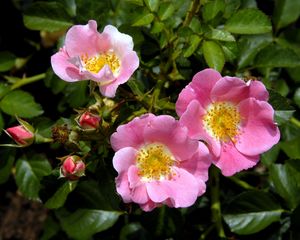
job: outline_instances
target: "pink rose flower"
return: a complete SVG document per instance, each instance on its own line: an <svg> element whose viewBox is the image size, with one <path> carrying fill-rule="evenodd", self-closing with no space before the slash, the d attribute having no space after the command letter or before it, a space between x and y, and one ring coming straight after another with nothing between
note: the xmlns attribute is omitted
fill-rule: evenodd
<svg viewBox="0 0 300 240"><path fill-rule="evenodd" d="M76 180L80 177L84 175L85 169L85 165L83 161L78 156L74 155L73 156L69 156L64 159L63 158L63 163L60 169L60 173L61 177L65 177L69 179L70 180Z"/></svg>
<svg viewBox="0 0 300 240"><path fill-rule="evenodd" d="M205 192L206 188L205 182L208 178L208 169L211 163L209 152L205 145L195 140L190 139L187 135L187 129L179 124L173 117L166 115L156 116L152 114L146 114L118 127L116 132L111 137L111 145L116 152L113 158L113 165L118 173L116 180L116 188L125 203L134 202L138 204L145 211L150 211L163 204L176 208L192 206L198 197Z"/></svg>
<svg viewBox="0 0 300 240"><path fill-rule="evenodd" d="M54 54L51 58L52 70L62 79L69 82L74 82L82 80L92 80L98 83L101 93L107 97L114 97L118 86L124 83L128 80L139 65L139 60L135 51L133 51L133 43L132 39L129 35L121 33L113 26L107 25L102 33L97 32L97 24L95 20L90 20L87 25L76 25L70 28L67 32L64 45L58 53Z"/></svg>
<svg viewBox="0 0 300 240"><path fill-rule="evenodd" d="M5 132L20 146L25 147L31 145L34 141L34 133L30 130L26 128L26 127L22 125L18 125L18 126L11 127L6 129Z"/></svg>
<svg viewBox="0 0 300 240"><path fill-rule="evenodd" d="M208 145L214 157L213 161L215 165L221 169L223 175L230 176L244 169L247 169L256 165L259 160L259 154L268 150L279 141L280 135L279 129L273 119L274 111L271 105L267 103L268 97L268 93L264 85L258 81L248 81L247 83L240 79L235 77L223 77L216 71L212 69L206 69L198 73L193 77L192 82L185 87L180 94L176 104L176 110L182 124L188 128L189 132L189 136L195 139L204 140Z"/></svg>

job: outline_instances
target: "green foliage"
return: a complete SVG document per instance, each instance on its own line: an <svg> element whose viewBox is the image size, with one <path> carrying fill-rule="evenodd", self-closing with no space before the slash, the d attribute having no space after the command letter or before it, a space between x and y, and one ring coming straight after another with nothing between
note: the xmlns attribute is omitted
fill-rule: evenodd
<svg viewBox="0 0 300 240"><path fill-rule="evenodd" d="M2 192L18 190L25 198L41 201L48 210L43 232L39 236L41 240L54 239L209 239L283 239L292 240L300 238L299 224L300 218L300 119L300 32L299 28L300 2L295 0L270 0L266 1L252 0L107 0L103 1L85 0L43 0L19 1L1 1L0 9L7 9L7 22L12 22L18 31L4 32L1 38L0 67L0 130L17 125L16 116L28 121L35 128L35 145L20 149L1 146L11 140L4 131L0 132L0 181ZM112 159L114 153L110 144L110 137L117 127L144 113L168 114L178 118L174 107L179 93L191 80L196 73L208 67L218 70L222 76L236 76L246 80L254 78L264 83L270 93L269 102L274 109L274 116L281 133L280 143L260 156L261 162L254 168L246 170L229 178L215 176L210 172L206 193L191 207L182 209L162 207L148 213L141 211L136 204L124 204L116 191L115 178L117 174L113 167ZM134 42L134 48L140 60L140 66L128 82L119 86L115 99L102 97L96 83L87 80L71 83L63 81L52 71L50 57L63 46L66 31L74 24L85 24L92 19L96 20L100 33L107 24L115 25L120 32L130 35ZM78 155L86 164L85 175L74 181L59 177L61 162L57 160L73 154ZM80 114L87 110L94 112L101 117L100 129L93 131L81 129L78 124ZM8 9L6 3L14 6Z"/></svg>

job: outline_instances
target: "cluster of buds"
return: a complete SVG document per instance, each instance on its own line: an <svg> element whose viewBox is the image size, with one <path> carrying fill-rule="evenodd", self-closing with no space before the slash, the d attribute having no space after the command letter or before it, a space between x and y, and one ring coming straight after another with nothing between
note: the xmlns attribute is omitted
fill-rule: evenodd
<svg viewBox="0 0 300 240"><path fill-rule="evenodd" d="M61 159L63 162L60 168L60 177L65 177L70 180L76 180L85 175L85 164L79 156L75 155L70 155L72 156L68 156Z"/></svg>

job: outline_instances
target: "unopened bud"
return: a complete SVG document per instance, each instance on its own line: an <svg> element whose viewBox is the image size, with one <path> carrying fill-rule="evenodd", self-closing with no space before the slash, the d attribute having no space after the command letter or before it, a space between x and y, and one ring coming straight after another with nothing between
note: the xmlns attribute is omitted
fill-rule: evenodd
<svg viewBox="0 0 300 240"><path fill-rule="evenodd" d="M93 114L90 112L87 111L80 115L78 122L79 126L83 129L87 129L92 130L98 129L100 124L101 119L100 116Z"/></svg>
<svg viewBox="0 0 300 240"><path fill-rule="evenodd" d="M81 158L75 155L71 156L69 156L65 158L63 163L61 167L61 177L65 177L69 179L70 180L77 180L79 177L84 176L85 169L85 165Z"/></svg>
<svg viewBox="0 0 300 240"><path fill-rule="evenodd" d="M31 145L34 141L34 133L23 125L19 125L6 129L5 132L20 146L25 147Z"/></svg>

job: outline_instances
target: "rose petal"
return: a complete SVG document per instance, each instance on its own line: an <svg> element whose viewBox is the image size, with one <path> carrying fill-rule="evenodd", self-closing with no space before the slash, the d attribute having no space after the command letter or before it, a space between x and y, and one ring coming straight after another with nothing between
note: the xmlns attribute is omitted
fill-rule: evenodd
<svg viewBox="0 0 300 240"><path fill-rule="evenodd" d="M129 185L127 172L122 172L124 173L119 174L115 181L116 181L116 189L118 193L122 198L125 203L127 203L132 202L131 195L131 190L129 189Z"/></svg>
<svg viewBox="0 0 300 240"><path fill-rule="evenodd" d="M274 111L271 105L264 101L260 101L253 98L250 98L243 101L239 104L239 110L243 120L241 128L242 132L240 135L236 144L237 149L242 153L248 155L255 155L260 154L268 150L279 141L280 137L280 133L278 127L273 121Z"/></svg>
<svg viewBox="0 0 300 240"><path fill-rule="evenodd" d="M134 148L130 147L126 147L117 151L114 156L112 162L113 160L113 166L119 174L120 173L121 173L128 170L129 167L135 163L135 160L137 152Z"/></svg>

